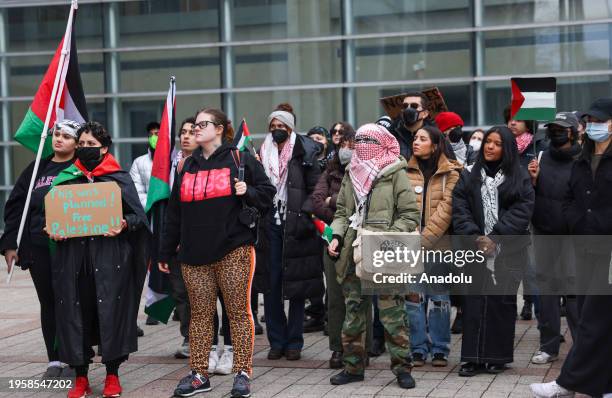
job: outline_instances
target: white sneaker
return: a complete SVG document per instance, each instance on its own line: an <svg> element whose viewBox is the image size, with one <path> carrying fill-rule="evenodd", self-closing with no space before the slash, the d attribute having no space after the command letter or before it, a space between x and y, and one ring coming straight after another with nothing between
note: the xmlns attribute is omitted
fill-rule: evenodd
<svg viewBox="0 0 612 398"><path fill-rule="evenodd" d="M551 355L545 352L541 351L537 351L533 357L532 356L531 362L534 364L546 364L554 361L558 359L558 355Z"/></svg>
<svg viewBox="0 0 612 398"><path fill-rule="evenodd" d="M217 351L217 346L212 346L211 349L209 356L209 365L208 370L209 374L211 374L215 373L217 367L219 362L219 357Z"/></svg>
<svg viewBox="0 0 612 398"><path fill-rule="evenodd" d="M555 381L547 383L535 383L530 385L530 389L536 398L573 398L575 395L575 393L564 388L558 385Z"/></svg>
<svg viewBox="0 0 612 398"><path fill-rule="evenodd" d="M216 368L215 374L228 375L232 373L233 361L233 348L230 346L225 346L223 353Z"/></svg>

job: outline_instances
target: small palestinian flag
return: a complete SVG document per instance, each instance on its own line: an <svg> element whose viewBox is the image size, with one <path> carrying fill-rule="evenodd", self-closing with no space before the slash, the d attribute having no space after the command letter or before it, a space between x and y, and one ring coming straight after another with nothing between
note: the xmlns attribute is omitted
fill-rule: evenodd
<svg viewBox="0 0 612 398"><path fill-rule="evenodd" d="M556 78L551 77L549 78L511 78L511 85L512 94L511 107L511 114L513 119L518 120L526 120L547 121L555 119L556 109Z"/></svg>
<svg viewBox="0 0 612 398"><path fill-rule="evenodd" d="M327 242L328 244L332 241L333 237L333 231L331 227L321 220L313 217L313 223L321 236L321 238Z"/></svg>
<svg viewBox="0 0 612 398"><path fill-rule="evenodd" d="M240 125L233 142L236 147L241 151L248 151L249 144L253 148L252 138L249 131L246 121L243 119Z"/></svg>
<svg viewBox="0 0 612 398"><path fill-rule="evenodd" d="M15 140L33 152L37 152L43 131L44 123L51 98L56 74L60 73L59 84L48 127L53 127L56 122L67 119L82 123L88 120L87 108L79 70L76 43L76 39L73 35L74 19L69 18L69 26L64 37L60 43L26 114L15 135ZM51 145L52 138L50 134L45 141L42 157L47 157L53 153ZM58 65L65 40L68 51L62 65ZM72 8L71 13L76 12Z"/></svg>

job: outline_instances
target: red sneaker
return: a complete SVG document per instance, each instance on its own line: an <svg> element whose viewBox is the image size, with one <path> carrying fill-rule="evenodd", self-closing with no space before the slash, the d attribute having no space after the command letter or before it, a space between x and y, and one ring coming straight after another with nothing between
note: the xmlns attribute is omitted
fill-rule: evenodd
<svg viewBox="0 0 612 398"><path fill-rule="evenodd" d="M87 376L78 376L75 380L74 387L68 392L67 397L70 398L83 398L92 393Z"/></svg>
<svg viewBox="0 0 612 398"><path fill-rule="evenodd" d="M113 398L121 396L122 390L119 380L118 376L114 375L107 375L105 381L105 386L103 392L103 398Z"/></svg>

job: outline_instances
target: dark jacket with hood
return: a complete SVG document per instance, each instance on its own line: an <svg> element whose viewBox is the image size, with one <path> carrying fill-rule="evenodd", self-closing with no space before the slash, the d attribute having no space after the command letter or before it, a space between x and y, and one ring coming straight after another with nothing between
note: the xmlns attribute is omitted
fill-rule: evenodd
<svg viewBox="0 0 612 398"><path fill-rule="evenodd" d="M96 335L90 336L90 341L99 343L98 350L104 362L121 358L137 350L137 318L142 290L147 270L148 248L150 237L149 225L133 182L128 172L123 171L111 154L106 154L101 164L96 167L88 177L83 173L85 169L78 161L72 166L62 171L54 181L53 185L81 184L91 182L116 182L121 189L123 212L123 217L127 223L127 229L115 237L95 236L69 239L55 243L56 251L53 257L52 273L56 304L58 349L61 361L70 364L85 364L89 362L88 353L83 350L83 326L77 281L79 272L93 273L95 281L99 327L99 342Z"/></svg>
<svg viewBox="0 0 612 398"><path fill-rule="evenodd" d="M226 142L207 158L202 157L202 148L196 149L192 155L185 160L181 171L175 179L168 206L159 261L168 262L176 252L179 243L178 261L183 264L196 265L211 264L221 259L237 247L255 244L256 235L253 230L238 220L243 207L242 198L246 204L256 208L262 213L270 209L275 191L259 162L248 152L237 153L235 146ZM235 196L234 179L238 177L238 165L242 161L245 167L246 194L242 197Z"/></svg>
<svg viewBox="0 0 612 398"><path fill-rule="evenodd" d="M317 145L312 139L298 134L296 138L291 159L288 164L286 218L284 222L284 232L282 262L283 266L283 299L295 299L317 297L323 294L324 289L322 267L323 241L318 235L311 218L312 204L310 197L320 176L320 170L317 159Z"/></svg>
<svg viewBox="0 0 612 398"><path fill-rule="evenodd" d="M535 205L532 220L535 233L550 235L556 234L561 235L568 234L566 218L563 209L563 199L567 190L574 160L580 151L580 146L575 144L568 150L561 150L553 146L542 153L539 165L539 172L535 188Z"/></svg>

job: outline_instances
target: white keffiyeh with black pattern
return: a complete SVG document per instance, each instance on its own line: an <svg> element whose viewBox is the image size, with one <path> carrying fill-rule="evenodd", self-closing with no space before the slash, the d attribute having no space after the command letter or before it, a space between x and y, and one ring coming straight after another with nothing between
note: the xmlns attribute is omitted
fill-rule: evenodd
<svg viewBox="0 0 612 398"><path fill-rule="evenodd" d="M484 169L480 169L482 178L481 192L485 225L485 235L489 235L498 221L499 203L498 187L504 182L505 177L501 169L499 170L494 177L489 177Z"/></svg>

